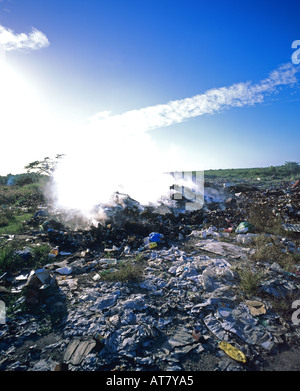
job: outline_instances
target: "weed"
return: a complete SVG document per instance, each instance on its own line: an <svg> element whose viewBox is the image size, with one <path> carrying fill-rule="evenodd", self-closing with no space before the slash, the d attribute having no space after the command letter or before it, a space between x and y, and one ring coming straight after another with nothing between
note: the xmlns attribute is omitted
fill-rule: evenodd
<svg viewBox="0 0 300 391"><path fill-rule="evenodd" d="M16 246L12 243L9 243L0 248L0 270L1 272L8 271L12 271L16 270L20 265L21 267L21 258L16 255L15 253L17 250Z"/></svg>
<svg viewBox="0 0 300 391"><path fill-rule="evenodd" d="M44 265L44 264L49 262L49 258L48 256L51 249L51 246L47 244L42 244L38 245L35 245L32 249L35 257L37 261L40 266Z"/></svg>
<svg viewBox="0 0 300 391"><path fill-rule="evenodd" d="M11 209L12 208L3 208L3 206L0 210L0 227L4 227L7 226L13 217L13 213Z"/></svg>
<svg viewBox="0 0 300 391"><path fill-rule="evenodd" d="M300 255L298 254L288 253L283 250L274 238L263 235L260 235L253 239L253 247L255 248L255 252L250 256L250 260L255 261L269 262L271 263L276 262L285 270L291 272L294 270L294 265L300 262Z"/></svg>
<svg viewBox="0 0 300 391"><path fill-rule="evenodd" d="M117 269L109 270L109 269L101 272L101 279L107 281L135 282L142 280L144 269L144 262L142 256L138 256L133 260L128 260L122 261L118 264Z"/></svg>
<svg viewBox="0 0 300 391"><path fill-rule="evenodd" d="M7 317L11 317L17 312L24 312L25 305L23 300L20 301L22 302L18 302L22 299L22 294L20 293L6 293L4 297L2 298L5 303L6 307L6 311Z"/></svg>
<svg viewBox="0 0 300 391"><path fill-rule="evenodd" d="M269 300L273 310L281 317L285 319L290 320L294 309L292 309L292 303L299 298L298 294L292 293L280 298L270 297Z"/></svg>
<svg viewBox="0 0 300 391"><path fill-rule="evenodd" d="M8 271L13 272L21 268L27 267L34 268L41 266L48 262L48 255L50 250L50 246L46 244L32 246L30 249L31 254L25 261L18 252L24 249L24 241L16 242L12 241L5 244L2 244L0 248L0 272Z"/></svg>
<svg viewBox="0 0 300 391"><path fill-rule="evenodd" d="M260 233L264 232L276 235L283 235L283 230L282 226L281 221L278 216L273 216L271 208L264 204L258 204L260 205L250 206L248 213L248 217L250 222L254 225L256 232Z"/></svg>
<svg viewBox="0 0 300 391"><path fill-rule="evenodd" d="M238 272L240 279L240 287L241 291L247 294L254 295L258 293L258 290L259 284L263 277L263 274L261 273L256 272L249 268L245 268L247 269L239 270Z"/></svg>
<svg viewBox="0 0 300 391"><path fill-rule="evenodd" d="M16 234L24 232L25 227L24 223L31 218L33 214L20 208L12 207L14 208L7 208L1 207L0 212L0 234Z"/></svg>

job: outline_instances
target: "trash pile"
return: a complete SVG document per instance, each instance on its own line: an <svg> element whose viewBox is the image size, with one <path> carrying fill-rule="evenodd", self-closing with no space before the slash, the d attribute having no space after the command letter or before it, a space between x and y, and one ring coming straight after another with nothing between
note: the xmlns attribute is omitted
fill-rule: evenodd
<svg viewBox="0 0 300 391"><path fill-rule="evenodd" d="M300 267L295 260L292 271L287 271L276 262L268 260L254 261L250 258L257 251L253 243L260 234L247 217L245 205L264 202L282 217L284 224L299 224L299 191L295 189L260 190L256 188L227 186L229 195L206 203L202 210L176 213L170 208L164 208L164 213L158 213L154 207L142 208L129 197L122 197L122 204L110 209L105 223L86 230L73 230L41 209L28 224L27 246L20 253L24 261L24 269L11 273L5 273L0 276L0 297L8 306L5 323L0 324L0 370L45 371L59 370L80 371L154 370L173 371L183 370L262 371L270 357L279 354L281 347L296 346L300 340L300 330L292 318L292 303L297 299L300 286ZM50 244L48 263L35 269L26 268L26 261L32 255L31 247L38 242ZM282 251L300 255L300 246L297 237L289 238L277 236L276 240ZM261 275L254 290L244 291L241 287L244 269L254 276ZM281 312L284 303L291 311ZM6 240L19 240L16 235ZM17 298L10 303L12 294Z"/></svg>

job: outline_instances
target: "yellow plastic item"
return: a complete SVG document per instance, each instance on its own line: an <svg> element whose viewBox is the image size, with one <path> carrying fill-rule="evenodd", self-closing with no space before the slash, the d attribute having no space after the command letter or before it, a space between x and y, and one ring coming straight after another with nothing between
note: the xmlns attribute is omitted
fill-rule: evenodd
<svg viewBox="0 0 300 391"><path fill-rule="evenodd" d="M151 249L157 247L157 242L153 242L149 243L149 248Z"/></svg>
<svg viewBox="0 0 300 391"><path fill-rule="evenodd" d="M56 247L52 249L51 248L50 254L51 254L55 256L57 256L59 251L57 247Z"/></svg>
<svg viewBox="0 0 300 391"><path fill-rule="evenodd" d="M237 361L245 363L247 359L246 358L245 354L227 342L226 341L222 341L219 343L219 347L227 354L232 358Z"/></svg>

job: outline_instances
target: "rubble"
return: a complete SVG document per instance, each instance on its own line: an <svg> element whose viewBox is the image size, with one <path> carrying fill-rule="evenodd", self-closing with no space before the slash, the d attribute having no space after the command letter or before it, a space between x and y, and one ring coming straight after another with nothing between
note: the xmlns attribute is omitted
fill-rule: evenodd
<svg viewBox="0 0 300 391"><path fill-rule="evenodd" d="M166 208L164 214L157 213L154 207L143 208L129 197L119 194L118 203L108 210L108 221L85 230L79 229L74 230L58 221L44 209L27 223L34 228L26 238L27 246L18 255L24 259L24 269L14 273L3 273L0 277L0 298L5 302L7 295L14 294L15 300L6 313L6 321L0 324L0 370L42 371L62 370L77 371L114 370L119 367L125 370L250 370L263 370L270 357L277 354L282 346L296 346L300 338L299 328L292 322L291 313L284 317L275 304L279 300L286 300L290 308L300 288L299 268L296 262L291 273L277 262L265 260L257 262L250 259L255 252L254 242L262 234L253 223L250 231L242 233L235 231L241 223L249 221L247 212L249 204L268 206L272 216L280 217L287 228L299 224L299 194L297 189L261 189L236 185L225 187L230 196L207 199L204 208L198 211L183 212ZM32 256L32 243L47 243L54 250L43 267L25 270L26 260ZM278 246L287 253L300 254L298 238L264 233ZM262 275L255 292L246 293L241 290L241 277L238 271L248 268L254 273ZM142 267L139 278L119 280L113 278L123 269L130 266L132 274ZM18 235L3 239L17 241Z"/></svg>

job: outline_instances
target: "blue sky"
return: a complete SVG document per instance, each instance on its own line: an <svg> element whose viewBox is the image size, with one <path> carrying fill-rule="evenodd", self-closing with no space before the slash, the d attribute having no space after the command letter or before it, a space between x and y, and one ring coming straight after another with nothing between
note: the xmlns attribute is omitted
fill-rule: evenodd
<svg viewBox="0 0 300 391"><path fill-rule="evenodd" d="M107 140L101 121L96 123L102 130L87 130L91 119L101 113L124 118L122 114L206 94L211 89L229 88L235 84L248 82L252 85L258 85L283 64L291 64L292 42L300 39L300 2L296 1L168 0L84 0L1 0L0 5L0 25L14 36L23 33L29 36L33 28L42 33L40 46L34 48L24 41L18 46L4 48L6 68L15 84L11 86L9 77L4 77L5 87L1 92L6 112L6 122L0 120L2 141L4 148L0 162L0 175L21 172L24 165L34 160L62 153L74 152L81 145L85 152L97 144L101 153L110 149L113 160L117 161L111 139ZM282 164L286 161L300 161L299 155L300 93L297 73L293 81L266 92L252 104L230 105L189 117L184 114L179 121L175 120L166 126L156 125L146 132L151 140L144 139L135 146L142 149L154 144L157 149L152 158L159 161L164 156L169 156L170 169L195 170L214 168L257 167ZM6 91L11 93L10 100L6 100ZM148 166L151 166L151 156L147 156Z"/></svg>

